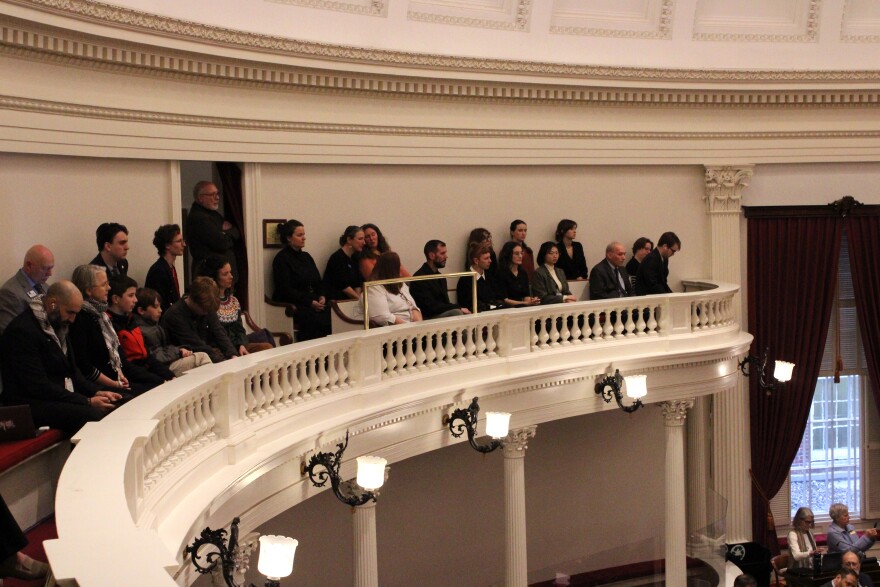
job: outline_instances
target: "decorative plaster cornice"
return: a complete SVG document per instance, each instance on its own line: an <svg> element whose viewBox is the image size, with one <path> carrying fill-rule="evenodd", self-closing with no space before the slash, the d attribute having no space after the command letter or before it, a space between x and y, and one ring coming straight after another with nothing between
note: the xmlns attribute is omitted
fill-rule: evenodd
<svg viewBox="0 0 880 587"><path fill-rule="evenodd" d="M386 16L387 12L387 3L382 0L371 0L365 4L356 4L349 2L334 0L264 0L270 2L294 5L331 11L343 12L369 16Z"/></svg>
<svg viewBox="0 0 880 587"><path fill-rule="evenodd" d="M344 61L354 64L372 64L458 71L582 78L600 80L622 80L713 83L720 82L766 83L787 82L857 82L880 81L880 72L867 70L858 71L760 70L645 68L623 67L464 57L364 48L296 40L206 25L115 6L92 0L3 0L25 7L115 27L213 45L242 48L299 57ZM455 82L433 80L433 84Z"/></svg>
<svg viewBox="0 0 880 587"><path fill-rule="evenodd" d="M656 30L645 31L628 29L619 29L595 27L584 27L551 25L550 32L554 34L624 38L641 39L660 39L667 40L672 38L673 6L675 0L662 0Z"/></svg>
<svg viewBox="0 0 880 587"><path fill-rule="evenodd" d="M409 20L459 26L473 27L500 30L527 32L530 20L532 0L513 0L517 3L512 20L498 20L486 18L478 18L454 16L423 11L410 8L407 14Z"/></svg>
<svg viewBox="0 0 880 587"><path fill-rule="evenodd" d="M807 15L803 34L748 33L714 32L694 32L693 39L703 41L744 42L756 42L795 43L818 42L820 8L821 0L804 0L809 2L805 8Z"/></svg>

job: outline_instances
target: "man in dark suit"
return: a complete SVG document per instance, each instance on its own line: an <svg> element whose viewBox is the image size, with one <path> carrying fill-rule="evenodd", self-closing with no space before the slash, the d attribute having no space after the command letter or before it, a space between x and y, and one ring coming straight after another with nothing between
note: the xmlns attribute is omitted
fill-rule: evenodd
<svg viewBox="0 0 880 587"><path fill-rule="evenodd" d="M847 568L841 568L832 580L822 585L822 587L859 587L858 578L858 574Z"/></svg>
<svg viewBox="0 0 880 587"><path fill-rule="evenodd" d="M114 276L127 276L128 268L127 253L129 249L127 227L118 223L102 223L96 230L96 241L99 252L90 264L106 267L108 278Z"/></svg>
<svg viewBox="0 0 880 587"><path fill-rule="evenodd" d="M0 287L0 335L12 320L27 309L29 302L35 299L46 292L46 281L52 274L55 262L54 256L49 249L42 245L37 244L31 247L26 253L22 268Z"/></svg>
<svg viewBox="0 0 880 587"><path fill-rule="evenodd" d="M668 259L681 249L681 240L672 232L665 232L660 238L655 249L645 257L639 267L635 287L635 295L644 295L673 293L667 283L669 270L668 265Z"/></svg>
<svg viewBox="0 0 880 587"><path fill-rule="evenodd" d="M471 313L470 311L450 302L447 290L447 283L445 279L438 278L429 280L410 282L410 292L425 319L454 316ZM427 261L415 272L414 276L431 275L440 275L440 269L445 267L448 254L446 244L442 241L434 239L427 242L423 250Z"/></svg>
<svg viewBox="0 0 880 587"><path fill-rule="evenodd" d="M874 587L873 581L869 575L861 572L861 556L856 550L848 550L842 555L841 564L843 568L849 569L858 574L859 585L862 587Z"/></svg>
<svg viewBox="0 0 880 587"><path fill-rule="evenodd" d="M632 295L632 286L627 272L624 266L626 258L626 250L623 244L619 242L613 242L606 245L605 258L591 269L589 277L590 299L594 300L627 297Z"/></svg>
<svg viewBox="0 0 880 587"><path fill-rule="evenodd" d="M145 279L145 286L154 290L159 293L163 312L180 299L180 283L175 264L176 259L183 255L186 244L182 236L179 225L174 224L160 226L154 233L153 244L156 248L159 255L158 259L150 268Z"/></svg>
<svg viewBox="0 0 880 587"><path fill-rule="evenodd" d="M195 201L189 212L185 226L190 249L193 269L212 253L224 256L230 261L234 282L238 282L240 276L237 267L237 261L235 251L235 243L239 240L241 235L236 227L226 220L219 210L221 194L217 186L209 181L200 181L194 186L193 195Z"/></svg>
<svg viewBox="0 0 880 587"><path fill-rule="evenodd" d="M68 339L68 328L74 321L82 306L82 295L73 283L63 280L51 285L42 300L32 301L28 308L11 322L0 339L0 353L4 391L2 398L6 405L30 405L35 425L59 428L69 435L76 433L86 422L99 420L121 400L128 397L112 391L102 389L96 384L85 379L76 366L73 346Z"/></svg>

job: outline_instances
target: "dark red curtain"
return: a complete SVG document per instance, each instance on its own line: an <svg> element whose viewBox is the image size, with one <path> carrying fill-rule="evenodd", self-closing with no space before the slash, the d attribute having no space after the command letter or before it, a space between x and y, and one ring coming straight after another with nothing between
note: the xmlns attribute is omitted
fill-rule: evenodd
<svg viewBox="0 0 880 587"><path fill-rule="evenodd" d="M221 183L221 189L224 205L224 214L226 219L235 226L241 235L241 239L237 241L235 247L236 263L239 274L236 278L235 294L244 309L249 309L248 282L247 278L248 268L246 242L246 235L244 223L244 208L242 182L242 172L238 164L226 162L217 162L216 165Z"/></svg>
<svg viewBox="0 0 880 587"><path fill-rule="evenodd" d="M793 379L769 397L757 383L756 369L752 369L750 384L750 431L753 480L758 488L753 487L753 539L778 553L776 535L768 531L768 506L761 494L771 497L777 493L784 482L802 439L821 363L836 286L842 219L829 209L808 216L790 217L781 209L749 209L745 212L748 219L748 315L750 329L755 338L750 353L760 357L769 346L770 352L768 367L771 375L775 358L795 362Z"/></svg>
<svg viewBox="0 0 880 587"><path fill-rule="evenodd" d="M849 254L857 313L869 374L873 394L876 404L880 407L880 263L877 258L880 253L880 215L875 212L863 215L857 210L845 219L849 248Z"/></svg>

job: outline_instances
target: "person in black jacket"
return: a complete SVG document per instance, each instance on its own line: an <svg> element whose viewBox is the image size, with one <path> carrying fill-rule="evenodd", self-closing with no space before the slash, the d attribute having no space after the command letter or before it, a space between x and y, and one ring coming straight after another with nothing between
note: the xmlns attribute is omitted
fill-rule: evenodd
<svg viewBox="0 0 880 587"><path fill-rule="evenodd" d="M217 315L219 304L219 289L215 282L207 277L196 277L190 286L187 294L162 315L160 322L174 345L187 348L195 352L206 352L214 363L238 356L237 351L230 340Z"/></svg>
<svg viewBox="0 0 880 587"><path fill-rule="evenodd" d="M306 241L304 225L296 220L290 220L277 226L280 239L285 246L276 255L273 261L274 290L272 297L274 301L294 304L296 308L294 319L298 342L328 336L331 333L329 307L320 273L312 257L303 250Z"/></svg>
<svg viewBox="0 0 880 587"><path fill-rule="evenodd" d="M325 270L323 280L327 294L331 300L342 300L359 299L364 280L359 267L359 255L365 247L364 231L360 226L352 225L347 227L339 239L340 248L329 257Z"/></svg>
<svg viewBox="0 0 880 587"><path fill-rule="evenodd" d="M107 314L110 285L104 268L96 265L81 265L74 270L72 280L83 296L82 311L70 330L70 338L75 348L78 367L86 378L106 388L128 391L134 395L138 395L164 383L163 378L150 372L147 368L128 361L124 350L121 346Z"/></svg>
<svg viewBox="0 0 880 587"><path fill-rule="evenodd" d="M579 279L587 279L588 275L587 263L581 243L574 240L577 235L577 223L569 219L564 219L559 221L555 234L559 256L557 267L563 270L568 280Z"/></svg>
<svg viewBox="0 0 880 587"><path fill-rule="evenodd" d="M605 258L593 267L589 277L590 299L594 300L627 297L632 295L632 285L624 265L626 254L625 246L617 241L607 244Z"/></svg>
<svg viewBox="0 0 880 587"><path fill-rule="evenodd" d="M505 307L517 307L532 306L540 304L540 298L532 296L528 275L522 268L522 263L524 255L522 246L518 243L509 240L502 248L499 257L499 266L494 273L493 285L497 294L503 301Z"/></svg>
<svg viewBox="0 0 880 587"><path fill-rule="evenodd" d="M96 230L96 242L99 252L90 264L106 267L108 277L112 275L127 275L128 269L127 253L129 249L128 230L123 224L112 222L110 223L102 223Z"/></svg>
<svg viewBox="0 0 880 587"><path fill-rule="evenodd" d="M194 202L187 217L185 231L190 249L192 265L194 268L211 253L222 255L229 259L236 284L240 276L237 267L235 248L236 243L241 237L239 230L223 217L219 211L220 197L220 192L214 184L208 181L200 181L195 185L193 190Z"/></svg>
<svg viewBox="0 0 880 587"><path fill-rule="evenodd" d="M662 234L655 249L645 257L639 267L635 285L635 295L644 295L672 293L671 289L668 285L668 259L681 249L681 240L672 232L667 232Z"/></svg>
<svg viewBox="0 0 880 587"><path fill-rule="evenodd" d="M465 314L470 314L470 310L450 302L447 289L447 283L445 277L435 279L415 281L409 284L410 293L421 311L425 319L455 316ZM443 241L434 239L427 242L423 249L426 261L415 273L414 276L431 275L440 275L440 269L444 268L448 257L447 246Z"/></svg>
<svg viewBox="0 0 880 587"><path fill-rule="evenodd" d="M495 290L488 271L492 262L489 248L478 243L473 243L470 248L468 255L471 259L471 270L477 273L476 281L477 299L477 310L481 312L499 308L503 305ZM469 276L459 278L456 290L457 294L457 300L462 307L473 308L473 278Z"/></svg>
<svg viewBox="0 0 880 587"><path fill-rule="evenodd" d="M175 265L175 260L183 255L186 244L181 233L180 227L176 224L162 225L154 233L153 245L156 247L159 257L149 270L146 277L145 286L159 292L163 311L168 309L174 303L180 299L180 284Z"/></svg>
<svg viewBox="0 0 880 587"><path fill-rule="evenodd" d="M87 380L77 368L74 347L68 336L68 328L77 318L82 306L82 295L71 281L61 280L51 285L43 298L32 301L28 309L11 322L0 339L0 357L4 391L0 397L6 405L30 405L35 426L48 426L61 429L66 435L74 435L86 422L99 420L119 403L130 398L127 394L107 389L95 382Z"/></svg>

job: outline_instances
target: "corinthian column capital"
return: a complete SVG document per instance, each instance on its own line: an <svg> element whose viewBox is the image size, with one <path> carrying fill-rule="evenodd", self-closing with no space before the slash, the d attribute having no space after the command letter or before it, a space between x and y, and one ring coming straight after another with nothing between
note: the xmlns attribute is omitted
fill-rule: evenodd
<svg viewBox="0 0 880 587"><path fill-rule="evenodd" d="M529 426L509 431L508 436L503 439L503 453L505 457L518 456L522 456L528 446L528 441L536 435L537 426Z"/></svg>
<svg viewBox="0 0 880 587"><path fill-rule="evenodd" d="M703 199L707 204L707 210L708 214L719 213L740 213L742 190L748 186L753 174L754 165L736 167L728 166L705 166L705 194Z"/></svg>
<svg viewBox="0 0 880 587"><path fill-rule="evenodd" d="M694 398L688 399L667 401L660 404L662 409L665 423L667 427L683 426L686 420L688 409L692 408L694 404Z"/></svg>

